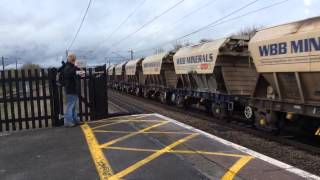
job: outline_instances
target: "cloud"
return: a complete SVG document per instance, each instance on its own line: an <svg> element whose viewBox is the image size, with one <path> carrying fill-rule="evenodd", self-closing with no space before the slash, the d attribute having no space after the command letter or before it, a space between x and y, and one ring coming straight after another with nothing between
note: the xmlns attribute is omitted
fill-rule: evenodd
<svg viewBox="0 0 320 180"><path fill-rule="evenodd" d="M147 51L136 53L136 55L145 56L153 52L153 48L159 47L159 45L191 32L225 15L238 8L249 1L245 0L238 0L236 4L233 0L218 1L216 0L187 0L170 12L158 19L153 23L119 44L115 47L111 47L111 45L135 31L144 24L180 0L146 0L145 4L107 41L94 54L88 53L97 47L127 16L142 0L124 0L118 1L94 0L79 35L72 50L79 56L87 56L88 64L105 63L105 57L116 56L110 51L115 51L124 56L129 57L128 49L132 49L136 51L147 49ZM0 56L16 56L20 57L22 62L30 62L42 64L44 66L59 65L61 57L65 55L65 51L73 37L88 3L88 0L48 0L44 1L34 0L13 0L1 0L0 5L1 9L0 14ZM309 0L295 0L279 6L215 27L181 40L181 42L197 42L203 38L208 38L212 39L226 36L247 26L258 25L269 26L305 18L318 13L319 1ZM196 9L212 1L212 5L206 7L186 18L174 26L174 22ZM269 1L260 1L248 9L241 11L243 13L257 9L273 3ZM172 42L161 47L167 49L172 48ZM285 10L290 8L290 12Z"/></svg>
<svg viewBox="0 0 320 180"><path fill-rule="evenodd" d="M312 0L304 0L304 5L307 6L311 6L312 4Z"/></svg>

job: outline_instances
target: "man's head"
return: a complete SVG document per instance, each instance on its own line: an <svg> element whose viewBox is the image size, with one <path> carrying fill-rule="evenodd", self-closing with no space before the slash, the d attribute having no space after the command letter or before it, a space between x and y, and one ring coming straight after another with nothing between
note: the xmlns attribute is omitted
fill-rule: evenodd
<svg viewBox="0 0 320 180"><path fill-rule="evenodd" d="M76 60L76 55L73 53L69 53L67 58L68 62L73 63L71 64L75 64Z"/></svg>

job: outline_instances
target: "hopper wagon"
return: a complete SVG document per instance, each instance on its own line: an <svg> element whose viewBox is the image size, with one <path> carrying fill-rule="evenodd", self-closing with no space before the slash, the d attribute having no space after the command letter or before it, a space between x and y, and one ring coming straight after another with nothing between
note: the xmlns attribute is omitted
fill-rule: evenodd
<svg viewBox="0 0 320 180"><path fill-rule="evenodd" d="M277 26L261 30L252 38L249 44L249 48L257 70L259 75L249 105L245 109L245 115L248 120L253 120L255 124L261 127L273 130L277 130L289 123L297 123L306 130L310 131L314 131L320 126L320 31L320 17L317 17L292 23Z"/></svg>
<svg viewBox="0 0 320 180"><path fill-rule="evenodd" d="M110 88L111 87L114 85L114 71L115 65L110 65L107 70L107 76L108 74L107 79L107 84Z"/></svg>
<svg viewBox="0 0 320 180"><path fill-rule="evenodd" d="M115 69L114 80L114 88L120 90L124 90L125 76L125 66L127 62L128 61L125 61L121 63L116 65L114 69Z"/></svg>
<svg viewBox="0 0 320 180"><path fill-rule="evenodd" d="M134 94L138 96L141 95L142 90L142 86L144 82L144 78L142 70L142 62L143 58L137 58L139 59L130 60L125 66L125 89L126 89L128 93Z"/></svg>
<svg viewBox="0 0 320 180"><path fill-rule="evenodd" d="M167 102L171 92L176 88L177 77L174 70L173 59L174 52L166 52L146 57L142 62L142 67L144 79L143 89L143 93L144 97L150 97L158 99L162 102Z"/></svg>
<svg viewBox="0 0 320 180"><path fill-rule="evenodd" d="M237 111L242 113L248 98L254 89L257 73L248 52L248 47L249 37L234 37L225 38L192 46L184 47L177 51L177 52L174 56L174 68L178 78L175 92L171 95L171 101L180 106L187 106L193 104L202 105L208 110L212 111L213 115L219 118L222 118Z"/></svg>
<svg viewBox="0 0 320 180"><path fill-rule="evenodd" d="M212 112L213 116L221 119L231 115L239 115L258 128L278 133L284 127L290 126L301 129L305 132L313 132L317 135L320 131L320 16L300 21L259 30L251 39L246 36L233 36L199 44L181 48L177 51L172 51L149 56L143 59L132 60L125 66L126 62L109 68L108 73L110 77L110 82L119 86L122 82L130 93L160 100L162 102L181 107L200 106Z"/></svg>

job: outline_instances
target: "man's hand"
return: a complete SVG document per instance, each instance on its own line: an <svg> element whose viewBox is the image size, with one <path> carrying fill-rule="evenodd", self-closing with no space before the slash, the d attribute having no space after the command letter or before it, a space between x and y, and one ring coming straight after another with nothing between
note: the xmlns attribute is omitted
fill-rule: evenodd
<svg viewBox="0 0 320 180"><path fill-rule="evenodd" d="M81 70L80 71L76 71L76 74L83 78L84 76L85 78L85 73L86 75L85 71Z"/></svg>

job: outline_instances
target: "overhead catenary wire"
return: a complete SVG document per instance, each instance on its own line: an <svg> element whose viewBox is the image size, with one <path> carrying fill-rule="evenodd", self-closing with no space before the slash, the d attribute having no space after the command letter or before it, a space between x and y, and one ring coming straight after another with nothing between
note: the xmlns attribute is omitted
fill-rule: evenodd
<svg viewBox="0 0 320 180"><path fill-rule="evenodd" d="M225 23L241 18L264 10L267 9L277 6L281 4L283 4L288 1L291 1L289 0L282 0L284 1L279 1L263 7L252 11L250 11L241 15L231 18L228 19L223 21L217 22L215 24L211 24L211 25L206 27L206 29L208 28L212 28ZM176 41L179 39L174 39L169 41L168 41L159 45L155 46L151 48L144 49L136 51L137 52L135 53L148 51L155 48L156 47L162 46ZM196 33L187 33L191 35L188 36L190 36ZM180 39L185 36L187 36L185 35L183 36L181 36Z"/></svg>
<svg viewBox="0 0 320 180"><path fill-rule="evenodd" d="M213 28L217 26L234 20L239 19L246 16L257 13L264 10L277 6L281 4L283 4L291 0L285 0L281 1L274 3L271 4L255 10L251 11L248 12L238 16L231 18L228 19L224 21L222 21L216 24L209 27L209 28ZM147 50L150 50L150 48L148 49L146 49L138 51L136 52L143 52ZM171 40L169 43L174 41L175 40ZM168 44L168 43L169 42L165 43ZM164 45L166 44L161 44Z"/></svg>
<svg viewBox="0 0 320 180"><path fill-rule="evenodd" d="M127 36L112 44L110 47L114 47L118 45L122 42L129 38L143 29L158 19L172 10L184 2L186 0L181 0L179 1L172 6L167 9L147 22L145 23L137 29L131 33L127 35Z"/></svg>
<svg viewBox="0 0 320 180"><path fill-rule="evenodd" d="M220 21L225 19L242 10L247 8L252 5L258 2L260 0L255 0L239 8L224 16L204 26L192 32L182 36L176 39L176 41L177 41L184 38L200 32L219 22Z"/></svg>
<svg viewBox="0 0 320 180"><path fill-rule="evenodd" d="M143 5L146 1L147 0L142 0L141 3L139 3L137 7L133 9L134 10L130 12L132 13L129 13L127 17L114 29L102 42L96 47L92 53L96 52L104 43L111 39L114 34L116 34L117 31L132 17Z"/></svg>
<svg viewBox="0 0 320 180"><path fill-rule="evenodd" d="M209 27L212 28L225 23L231 21L244 17L248 15L256 13L264 10L267 9L271 8L284 3L288 1L291 1L289 0L284 0L282 1L281 1L271 4L267 6L265 6L261 8L251 11L248 12L238 16L231 18L228 19L224 21L222 21L218 23L213 26Z"/></svg>
<svg viewBox="0 0 320 180"><path fill-rule="evenodd" d="M72 47L77 38L82 27L85 19L90 8L92 1L93 0L89 0L86 10L83 16L80 24L77 30L73 39L67 49L68 50L70 50Z"/></svg>
<svg viewBox="0 0 320 180"><path fill-rule="evenodd" d="M263 7L252 11L250 11L241 15L231 18L228 19L217 23L207 28L213 28L217 26L234 20L239 19L246 16L257 13L264 10L269 9L276 6L283 4L291 0L282 0L284 1L279 1ZM151 48L144 49L136 51L136 53L148 51L160 46L162 46L173 42L177 40L175 39L168 41L159 45L155 46Z"/></svg>
<svg viewBox="0 0 320 180"><path fill-rule="evenodd" d="M199 11L207 7L211 4L212 4L218 0L210 0L210 1L197 8L190 12L186 14L182 17L180 18L172 24L169 28L169 29L173 29L178 23L183 21L185 19L193 14L194 14ZM163 30L161 29L160 29L154 33L152 34L157 34ZM135 44L137 43L132 43Z"/></svg>
<svg viewBox="0 0 320 180"><path fill-rule="evenodd" d="M254 0L235 10L234 10L226 15L213 21L206 25L192 32L182 36L173 40L171 40L160 45L161 46L165 45L172 42L175 42L181 39L192 35L202 31L207 28L233 15L245 9L258 2L260 0ZM147 50L154 49L154 46L153 48L149 48L145 50L135 51L138 52L145 51Z"/></svg>
<svg viewBox="0 0 320 180"><path fill-rule="evenodd" d="M173 23L176 24L180 22L184 19L201 10L206 7L207 7L214 2L218 1L216 0L211 0L205 4L204 5L199 7L183 16L184 17L179 18L178 20Z"/></svg>

